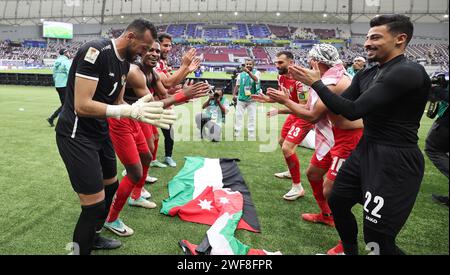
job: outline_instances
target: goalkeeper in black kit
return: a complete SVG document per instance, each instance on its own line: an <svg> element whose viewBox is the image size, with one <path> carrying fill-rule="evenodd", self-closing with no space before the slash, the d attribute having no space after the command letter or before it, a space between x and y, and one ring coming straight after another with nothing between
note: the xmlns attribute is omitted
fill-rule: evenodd
<svg viewBox="0 0 450 275"><path fill-rule="evenodd" d="M370 62L378 62L378 65L360 72L355 76L350 87L340 96L333 93L320 81L320 73L315 63L311 69L294 66L290 68L294 78L313 88L327 107L333 112L351 120L364 119L364 135L356 149L343 165L336 179L331 196L328 201L334 216L336 226L343 243L345 254L358 254L357 236L358 232L356 220L350 209L359 202L364 205L364 240L375 254L389 255L402 254L401 250L396 246L396 238L408 219L416 200L424 174L424 157L418 146L418 132L431 86L431 81L424 68L420 65L407 60L404 54L408 44L412 39L414 27L409 18L402 15L384 15L374 18L370 23L370 29L364 46Z"/></svg>

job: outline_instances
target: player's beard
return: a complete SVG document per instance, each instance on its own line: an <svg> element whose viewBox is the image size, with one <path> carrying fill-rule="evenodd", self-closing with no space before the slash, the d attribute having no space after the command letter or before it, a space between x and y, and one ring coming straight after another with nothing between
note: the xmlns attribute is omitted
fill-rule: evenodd
<svg viewBox="0 0 450 275"><path fill-rule="evenodd" d="M380 60L379 53L379 49L374 47L367 47L366 49L366 53L369 49L370 50L376 51L374 55L372 57L368 56L368 61L371 63L379 62Z"/></svg>
<svg viewBox="0 0 450 275"><path fill-rule="evenodd" d="M286 68L279 68L278 71L279 75L284 75L288 74L289 70Z"/></svg>
<svg viewBox="0 0 450 275"><path fill-rule="evenodd" d="M138 56L138 54L134 53L129 46L128 48L127 46L125 53L125 60L130 63L131 63L135 62Z"/></svg>

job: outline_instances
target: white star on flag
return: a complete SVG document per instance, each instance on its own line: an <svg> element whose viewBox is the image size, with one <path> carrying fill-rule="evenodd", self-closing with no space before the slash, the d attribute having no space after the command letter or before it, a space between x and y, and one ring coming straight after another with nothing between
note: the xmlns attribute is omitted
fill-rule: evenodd
<svg viewBox="0 0 450 275"><path fill-rule="evenodd" d="M209 201L205 199L206 200L199 200L200 202L198 205L203 209L201 210L206 210L211 211L212 207L213 208L211 204L212 204L212 201Z"/></svg>
<svg viewBox="0 0 450 275"><path fill-rule="evenodd" d="M220 198L220 203L224 204L222 205L228 204L231 202L227 199L229 198L223 197Z"/></svg>

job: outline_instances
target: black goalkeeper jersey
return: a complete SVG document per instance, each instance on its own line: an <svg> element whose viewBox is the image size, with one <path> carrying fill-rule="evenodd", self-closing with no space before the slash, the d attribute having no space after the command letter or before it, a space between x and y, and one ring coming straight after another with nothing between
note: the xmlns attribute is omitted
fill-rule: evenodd
<svg viewBox="0 0 450 275"><path fill-rule="evenodd" d="M418 142L418 132L431 86L431 81L423 66L417 63L407 60L403 54L380 66L376 66L358 73L354 78L350 87L340 96L333 93L320 81L316 82L312 86L324 103L332 112L341 115L350 120L364 119L364 137L374 143L399 147L416 147Z"/></svg>
<svg viewBox="0 0 450 275"><path fill-rule="evenodd" d="M68 137L75 138L80 136L92 139L103 139L109 136L107 120L103 119L80 117L76 114L74 106L75 81L76 77L93 80L97 81L97 87L92 100L112 105L116 101L123 87L126 83L127 75L130 67L129 63L122 59L120 57L113 41L108 39L102 39L89 42L83 45L78 51L73 61L68 78L65 103L60 114L56 130L57 134Z"/></svg>

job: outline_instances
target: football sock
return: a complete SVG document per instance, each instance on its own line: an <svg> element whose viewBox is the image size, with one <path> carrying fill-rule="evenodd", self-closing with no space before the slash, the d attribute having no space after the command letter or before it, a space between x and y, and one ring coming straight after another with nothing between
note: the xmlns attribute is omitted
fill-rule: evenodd
<svg viewBox="0 0 450 275"><path fill-rule="evenodd" d="M119 187L119 183L117 180L116 182L110 185L106 185L104 189L105 191L105 212L102 218L98 223L96 227L96 233L98 234L100 233L102 229L106 219L108 216L114 196Z"/></svg>
<svg viewBox="0 0 450 275"><path fill-rule="evenodd" d="M321 210L322 214L329 215L331 214L331 211L325 198L323 194L323 186L324 180L313 180L309 179L309 181L313 191L313 194L319 207Z"/></svg>
<svg viewBox="0 0 450 275"><path fill-rule="evenodd" d="M301 183L300 167L300 163L296 154L294 154L289 157L285 158L285 159L291 175L293 184L295 184L296 185Z"/></svg>
<svg viewBox="0 0 450 275"><path fill-rule="evenodd" d="M343 243L345 254L350 255L357 255L358 251L357 238L358 232L358 228L357 223L355 217L351 211L352 207L357 204L357 201L349 198L340 197L332 193L332 194L328 200L329 205L333 214L335 225L338 232Z"/></svg>
<svg viewBox="0 0 450 275"><path fill-rule="evenodd" d="M158 149L159 139L155 139L154 142L154 150L152 153L151 151L153 158L152 160L155 161L157 158L157 153Z"/></svg>
<svg viewBox="0 0 450 275"><path fill-rule="evenodd" d="M105 200L94 205L86 206L81 207L82 210L75 228L73 236L73 242L78 245L80 255L90 255L95 235L96 229L98 222L103 216L105 212Z"/></svg>
<svg viewBox="0 0 450 275"><path fill-rule="evenodd" d="M129 178L127 174L122 180L117 191L111 206L107 220L108 223L113 222L117 220L121 211L123 208L135 185Z"/></svg>
<svg viewBox="0 0 450 275"><path fill-rule="evenodd" d="M134 188L131 195L132 199L135 200L139 199L141 196L142 190L145 184L149 168L148 166L143 166L143 175L142 177Z"/></svg>

